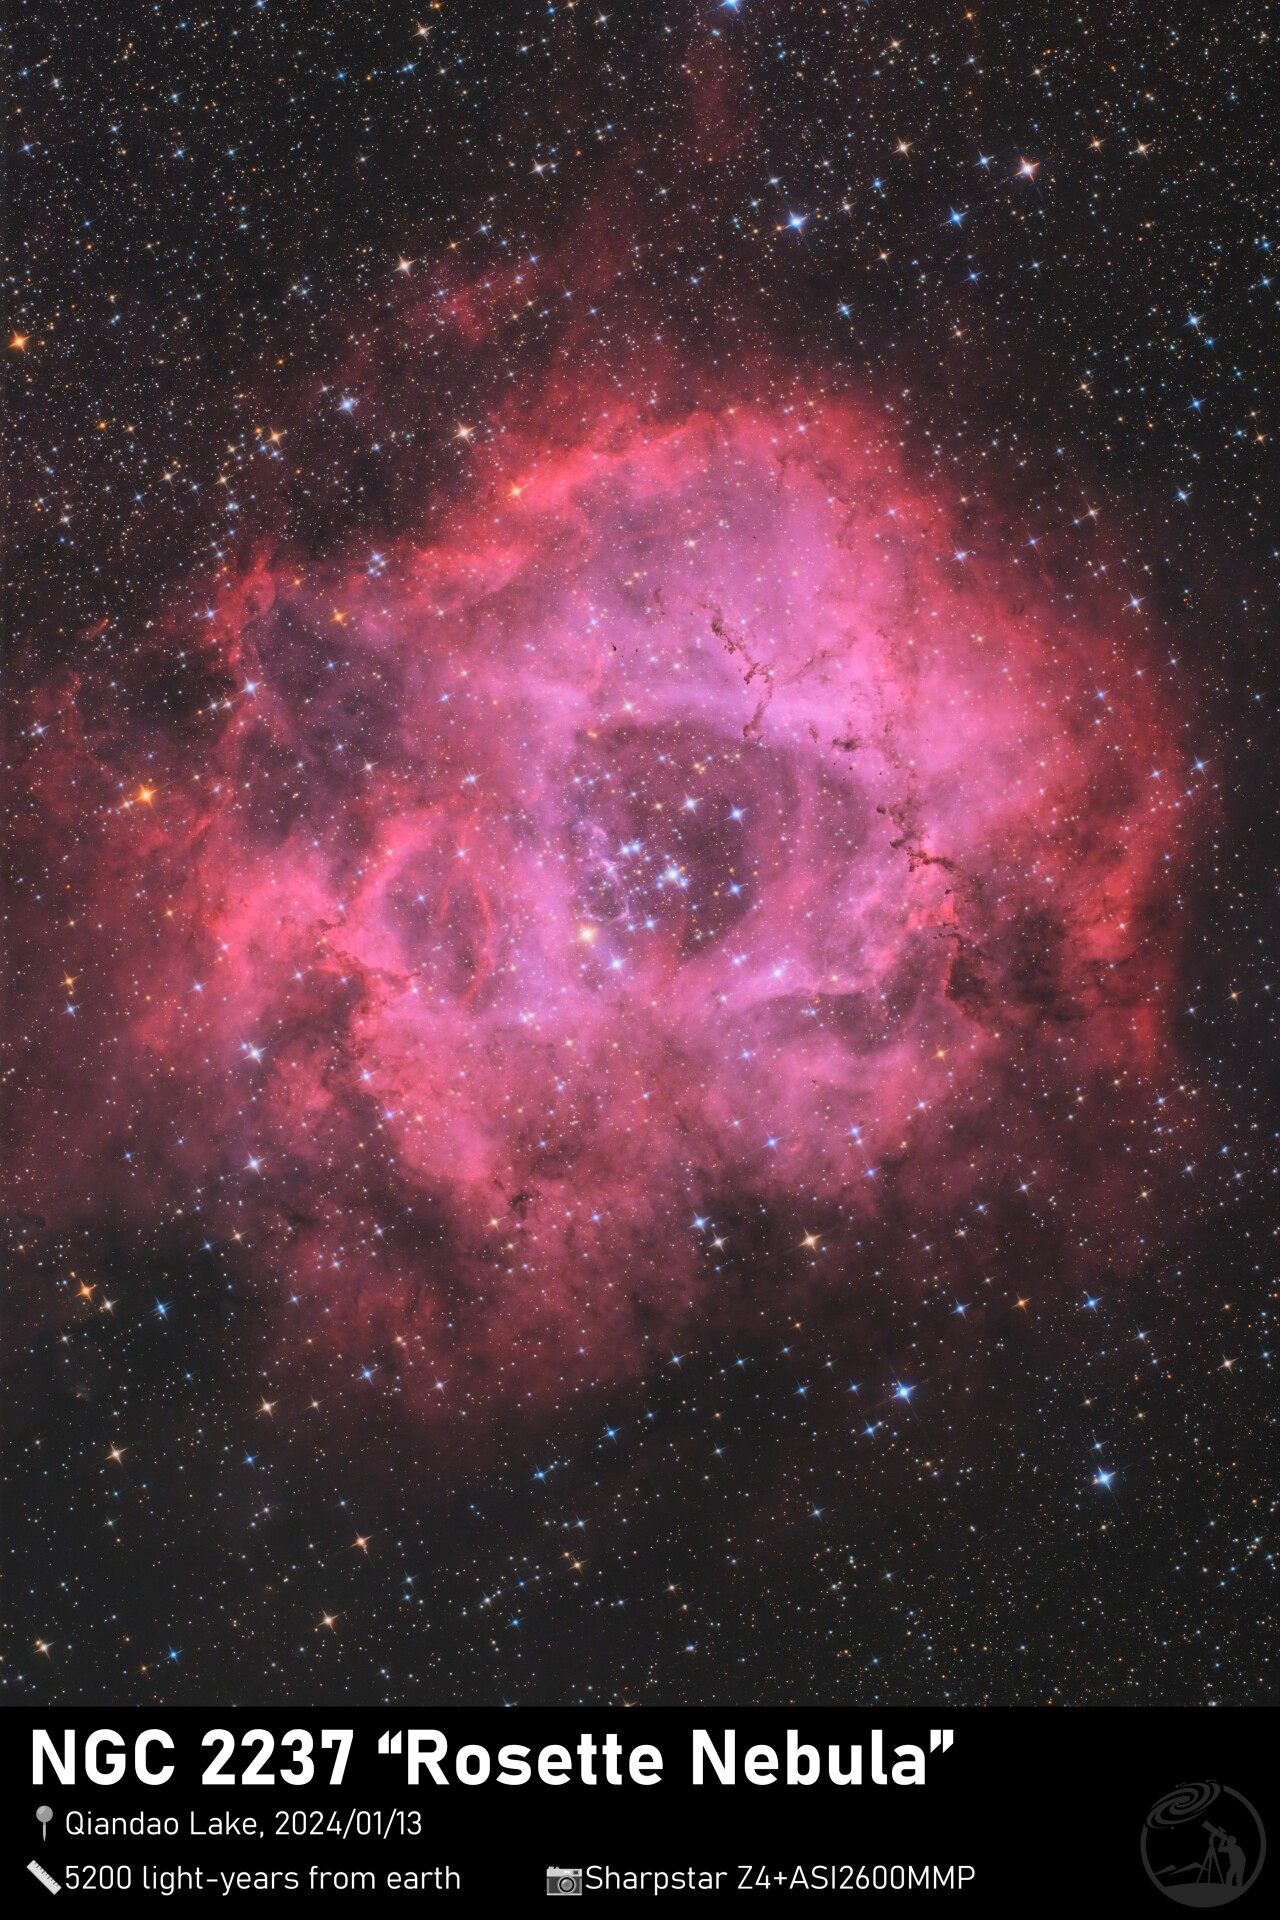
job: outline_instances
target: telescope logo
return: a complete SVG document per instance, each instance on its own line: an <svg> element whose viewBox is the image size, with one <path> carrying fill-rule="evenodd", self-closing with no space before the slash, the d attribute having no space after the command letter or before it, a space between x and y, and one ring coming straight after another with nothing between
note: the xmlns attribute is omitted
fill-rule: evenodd
<svg viewBox="0 0 1280 1920"><path fill-rule="evenodd" d="M1141 1837L1142 1858L1149 1877L1173 1900L1188 1907L1207 1908L1226 1905L1237 1898L1256 1881L1265 1857L1265 1833L1255 1809L1242 1795L1214 1780L1182 1783L1158 1800L1146 1815Z"/></svg>

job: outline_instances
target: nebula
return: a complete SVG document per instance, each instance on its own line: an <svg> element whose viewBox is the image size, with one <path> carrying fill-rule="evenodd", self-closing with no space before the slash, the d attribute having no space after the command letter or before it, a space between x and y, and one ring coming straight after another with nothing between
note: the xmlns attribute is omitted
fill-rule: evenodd
<svg viewBox="0 0 1280 1920"><path fill-rule="evenodd" d="M103 1070L92 1100L49 1054L58 1133L36 1151L26 1203L53 1224L151 1211L244 1246L254 1269L310 1311L308 1338L391 1355L426 1402L433 1368L453 1356L524 1393L578 1378L636 1373L696 1320L750 1316L753 1288L713 1289L708 1274L743 1256L756 1220L782 1218L809 1288L856 1297L859 1226L973 1218L1018 1189L1063 1196L1073 1224L1114 1214L1112 1134L1072 1127L1074 1105L1169 1070L1176 883L1187 840L1177 729L1120 599L1092 593L1081 558L1050 564L991 500L963 500L909 471L879 416L848 401L734 400L664 411L597 399L573 412L525 397L482 431L460 430L468 484L423 508L421 528L327 561L275 548L140 635L126 699L83 676L50 684L32 772L43 836L90 812L78 872L97 930L68 970L77 1021L100 1023ZM197 663L202 703L175 721L166 688Z"/></svg>

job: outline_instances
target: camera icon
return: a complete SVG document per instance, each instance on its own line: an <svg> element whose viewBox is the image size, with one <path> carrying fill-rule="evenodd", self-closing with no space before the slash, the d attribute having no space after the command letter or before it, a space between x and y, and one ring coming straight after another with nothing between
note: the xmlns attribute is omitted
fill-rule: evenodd
<svg viewBox="0 0 1280 1920"><path fill-rule="evenodd" d="M582 1892L582 1868L570 1869L558 1867L548 1867L546 1871L546 1890L548 1895L563 1896L580 1896Z"/></svg>

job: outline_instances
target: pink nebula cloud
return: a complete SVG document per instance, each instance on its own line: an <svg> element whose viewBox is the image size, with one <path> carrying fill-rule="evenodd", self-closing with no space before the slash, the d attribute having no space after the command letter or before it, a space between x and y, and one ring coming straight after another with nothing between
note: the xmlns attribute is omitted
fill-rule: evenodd
<svg viewBox="0 0 1280 1920"><path fill-rule="evenodd" d="M873 417L846 403L729 405L662 418L620 408L578 428L529 408L474 438L474 488L422 532L337 567L267 556L216 605L211 647L223 677L196 749L172 740L124 777L138 729L76 718L77 690L63 689L64 745L46 776L46 803L96 793L104 827L92 857L118 994L106 1097L71 1129L98 1206L153 1206L197 1208L210 1233L241 1233L261 1268L302 1300L314 1340L385 1342L421 1384L450 1353L530 1391L520 1356L541 1353L544 1377L625 1375L694 1320L735 1312L704 1280L751 1212L780 1213L830 1254L810 1287L857 1290L840 1241L890 1208L899 1221L938 1221L1035 1179L1059 1190L1074 1222L1126 1212L1111 1133L1072 1131L1072 1102L1169 1072L1172 900L1189 826L1178 796L1176 729L1129 623L1087 596L1076 561L1056 580L1003 516L910 476ZM116 1153L124 1110L136 1162Z"/></svg>

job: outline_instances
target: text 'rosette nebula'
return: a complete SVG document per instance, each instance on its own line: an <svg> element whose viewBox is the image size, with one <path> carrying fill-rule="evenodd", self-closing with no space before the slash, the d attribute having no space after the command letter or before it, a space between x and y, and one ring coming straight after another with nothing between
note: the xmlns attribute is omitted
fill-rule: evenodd
<svg viewBox="0 0 1280 1920"><path fill-rule="evenodd" d="M442 1353L533 1391L521 1355L598 1378L636 1371L696 1314L751 1319L748 1237L781 1216L789 1244L831 1250L796 1286L857 1296L859 1231L979 1220L1018 1191L1062 1214L1088 1258L1123 1260L1129 1219L1107 1200L1118 1148L1108 1123L1071 1133L1072 1100L1167 1070L1172 900L1187 823L1161 770L1175 731L1127 626L1051 575L1004 521L909 477L880 425L850 404L823 402L659 414L604 410L583 429L527 412L469 448L471 491L423 519L424 533L338 567L272 554L214 598L202 631L148 643L206 649L221 677L199 773L158 725L140 773L136 746L86 718L45 779L102 802L97 913L137 927L118 993L128 1016L111 1071L153 1094L127 1156L113 1151L111 1103L78 1121L79 1151L99 1169L114 1164L121 1210L143 1166L149 1195L244 1237L260 1270L309 1306L317 1343L359 1324L392 1355L413 1398Z"/></svg>

